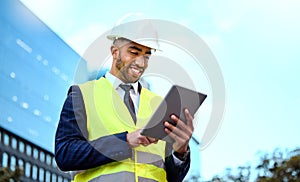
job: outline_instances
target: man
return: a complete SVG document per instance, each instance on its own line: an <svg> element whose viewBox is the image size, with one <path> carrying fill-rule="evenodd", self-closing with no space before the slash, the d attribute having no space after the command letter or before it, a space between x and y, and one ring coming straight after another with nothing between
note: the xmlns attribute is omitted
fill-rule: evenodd
<svg viewBox="0 0 300 182"><path fill-rule="evenodd" d="M148 62L154 47L129 38L131 37L126 35L126 29L122 36L112 35L107 37L113 40L111 48L111 54L113 59L111 69L105 76L99 79L75 86L72 86L69 90L67 98L61 112L59 124L57 128L55 142L55 156L57 164L62 171L75 171L74 181L138 181L142 182L159 181L182 181L188 171L190 164L190 154L188 143L191 137L193 130L192 117L186 109L186 124L172 114L171 118L177 125L175 126L165 121L165 132L171 136L175 142L170 144L163 141L141 135L141 129L146 123L148 118L153 114L153 110L157 107L161 98L147 89L142 87L138 81L148 66ZM127 91L123 85L127 85L129 89Z"/></svg>

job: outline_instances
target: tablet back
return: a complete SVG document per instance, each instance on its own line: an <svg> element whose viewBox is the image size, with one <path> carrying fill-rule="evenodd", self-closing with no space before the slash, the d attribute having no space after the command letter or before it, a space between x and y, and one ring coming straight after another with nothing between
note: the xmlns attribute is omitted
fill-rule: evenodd
<svg viewBox="0 0 300 182"><path fill-rule="evenodd" d="M192 115L194 115L207 96L207 95L176 85L173 85L155 112L141 132L142 135L164 140L168 142L173 143L173 139L166 134L164 130L165 129L164 122L168 121L174 124L170 117L173 114L180 117L182 121L186 122L184 111L185 107L189 110Z"/></svg>

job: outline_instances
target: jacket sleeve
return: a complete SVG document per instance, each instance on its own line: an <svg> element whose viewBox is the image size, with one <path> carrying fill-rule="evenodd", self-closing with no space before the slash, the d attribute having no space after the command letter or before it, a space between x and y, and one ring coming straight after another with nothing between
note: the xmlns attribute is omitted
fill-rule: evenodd
<svg viewBox="0 0 300 182"><path fill-rule="evenodd" d="M165 162L167 177L167 181L170 182L182 182L188 172L188 171L190 167L190 152L188 155L185 161L180 165L179 166L175 164L174 159L172 153L172 148L171 144L167 143L166 148L166 155Z"/></svg>
<svg viewBox="0 0 300 182"><path fill-rule="evenodd" d="M105 136L92 141L88 141L88 134L86 124L87 120L84 103L80 89L78 86L72 86L69 91L61 112L59 123L56 131L55 142L55 156L56 162L59 168L64 171L81 170L89 169L115 161L123 160L132 156L132 149L128 145L126 141L126 136L127 132L125 131L121 133Z"/></svg>

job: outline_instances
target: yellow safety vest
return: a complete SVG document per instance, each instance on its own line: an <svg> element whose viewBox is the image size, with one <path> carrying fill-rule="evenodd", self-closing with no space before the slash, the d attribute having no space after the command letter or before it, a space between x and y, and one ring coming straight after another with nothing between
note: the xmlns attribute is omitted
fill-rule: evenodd
<svg viewBox="0 0 300 182"><path fill-rule="evenodd" d="M123 132L125 131L132 132L143 127L158 106L162 98L144 88L141 91L136 125L134 122L122 99L108 80L104 78L99 78L101 79L92 81L79 85L84 100L87 117L88 140L93 140L105 136ZM166 142L159 140L158 144L152 144L146 147L140 146L133 149L133 157L121 161L113 162L91 169L82 172L75 175L74 181L82 182L85 181L106 181L104 182L116 181L120 182L125 181L147 182L156 181L162 182L167 181L164 163L165 155L165 148Z"/></svg>

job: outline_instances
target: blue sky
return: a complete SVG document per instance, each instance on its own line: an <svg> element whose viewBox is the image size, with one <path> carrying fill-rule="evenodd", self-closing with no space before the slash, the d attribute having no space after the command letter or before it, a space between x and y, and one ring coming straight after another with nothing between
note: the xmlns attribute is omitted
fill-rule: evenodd
<svg viewBox="0 0 300 182"><path fill-rule="evenodd" d="M160 1L156 0L148 1L100 1L66 0L62 1L54 0L20 0L75 50L82 55L91 43L100 35L111 28L125 14L135 12L141 12L152 18L174 21L185 26L199 35L208 45L213 52L220 66L225 81L226 93L226 109L222 125L216 137L208 147L201 151L201 172L203 177L210 178L215 174L222 173L226 167L235 167L257 159L256 152L261 151L273 151L276 147L293 149L299 147L300 129L300 117L299 113L300 99L300 54L299 50L300 44L300 26L299 22L300 14L300 2L296 0L267 0L262 2L257 0L249 0L239 1L235 0L217 1ZM196 131L201 139L201 124L199 124L199 131ZM203 115L208 115L203 109Z"/></svg>

